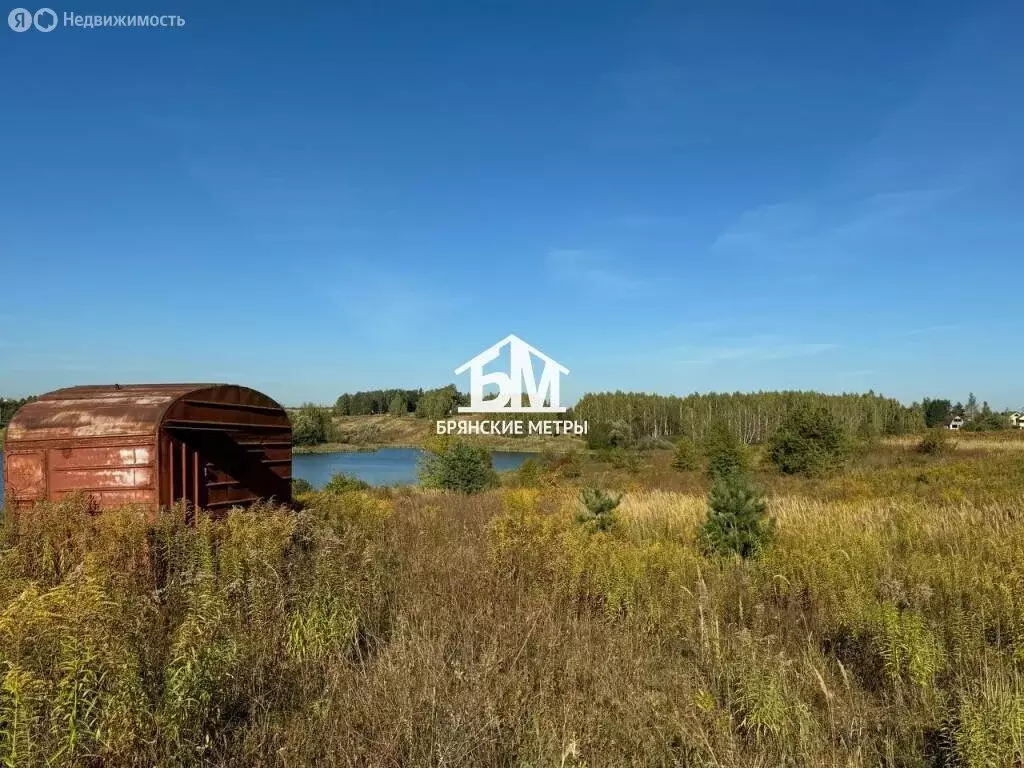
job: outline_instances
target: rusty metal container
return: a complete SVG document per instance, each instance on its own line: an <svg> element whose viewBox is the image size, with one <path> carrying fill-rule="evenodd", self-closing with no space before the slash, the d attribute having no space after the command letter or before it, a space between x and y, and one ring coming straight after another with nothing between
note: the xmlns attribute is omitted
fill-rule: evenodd
<svg viewBox="0 0 1024 768"><path fill-rule="evenodd" d="M4 449L5 490L8 500L20 506L40 500L55 500L73 492L87 492L97 510L137 502L155 509L183 501L191 507L217 511L270 498L286 504L291 501L292 430L286 411L270 397L246 387L223 384L159 384L70 387L49 393L22 407L8 424Z"/></svg>

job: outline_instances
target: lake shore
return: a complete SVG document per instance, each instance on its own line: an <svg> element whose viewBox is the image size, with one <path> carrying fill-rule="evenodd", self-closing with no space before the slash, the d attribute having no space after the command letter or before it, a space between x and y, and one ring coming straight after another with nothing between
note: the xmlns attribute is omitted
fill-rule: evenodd
<svg viewBox="0 0 1024 768"><path fill-rule="evenodd" d="M303 455L348 452L367 452L379 450L383 448L419 448L423 446L411 443L362 443L358 444L350 443L330 442L312 445L293 445L293 455Z"/></svg>
<svg viewBox="0 0 1024 768"><path fill-rule="evenodd" d="M435 421L412 416L367 415L334 417L333 425L337 439L326 443L294 447L294 454L308 454L353 451L371 451L386 447L421 448L435 433ZM586 443L582 439L565 435L539 435L505 436L472 435L463 437L468 443L494 451L533 452L553 451L561 453L586 449Z"/></svg>

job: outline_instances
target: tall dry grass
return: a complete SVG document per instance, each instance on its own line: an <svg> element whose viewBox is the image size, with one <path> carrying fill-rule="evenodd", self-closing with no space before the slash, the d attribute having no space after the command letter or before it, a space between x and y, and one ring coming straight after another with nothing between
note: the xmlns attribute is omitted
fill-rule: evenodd
<svg viewBox="0 0 1024 768"><path fill-rule="evenodd" d="M0 759L5 765L560 766L1024 766L1024 507L1018 497L990 502L854 499L834 503L801 496L774 497L770 505L780 527L775 545L759 562L707 558L695 547L695 530L706 510L699 494L632 492L623 497L614 529L595 533L575 523L576 493L558 486L501 490L472 498L414 491L310 495L300 514L267 507L185 527L174 514L149 527L136 509L92 517L76 502L40 506L6 519L0 555Z"/></svg>

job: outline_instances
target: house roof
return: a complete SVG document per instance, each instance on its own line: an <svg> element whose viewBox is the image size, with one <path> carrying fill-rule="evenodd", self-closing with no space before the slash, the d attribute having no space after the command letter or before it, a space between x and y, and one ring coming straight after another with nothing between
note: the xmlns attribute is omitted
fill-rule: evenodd
<svg viewBox="0 0 1024 768"><path fill-rule="evenodd" d="M454 374L461 374L475 363L482 358L491 359L495 356L496 351L513 342L525 345L529 352L545 361L547 363L553 365L564 374L568 374L569 370L557 362L514 334L511 334L500 341L482 351L456 369Z"/></svg>

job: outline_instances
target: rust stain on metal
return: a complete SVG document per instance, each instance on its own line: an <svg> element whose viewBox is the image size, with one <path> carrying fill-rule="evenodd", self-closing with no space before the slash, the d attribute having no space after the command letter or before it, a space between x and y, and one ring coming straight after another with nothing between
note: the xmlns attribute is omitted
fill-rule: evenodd
<svg viewBox="0 0 1024 768"><path fill-rule="evenodd" d="M18 504L45 499L56 499L75 491L89 493L96 508L108 508L131 502L156 508L184 501L192 508L224 509L271 497L283 502L291 501L291 426L285 410L268 396L243 386L220 384L163 384L71 387L47 394L21 408L8 425L5 446L5 481L10 497Z"/></svg>

